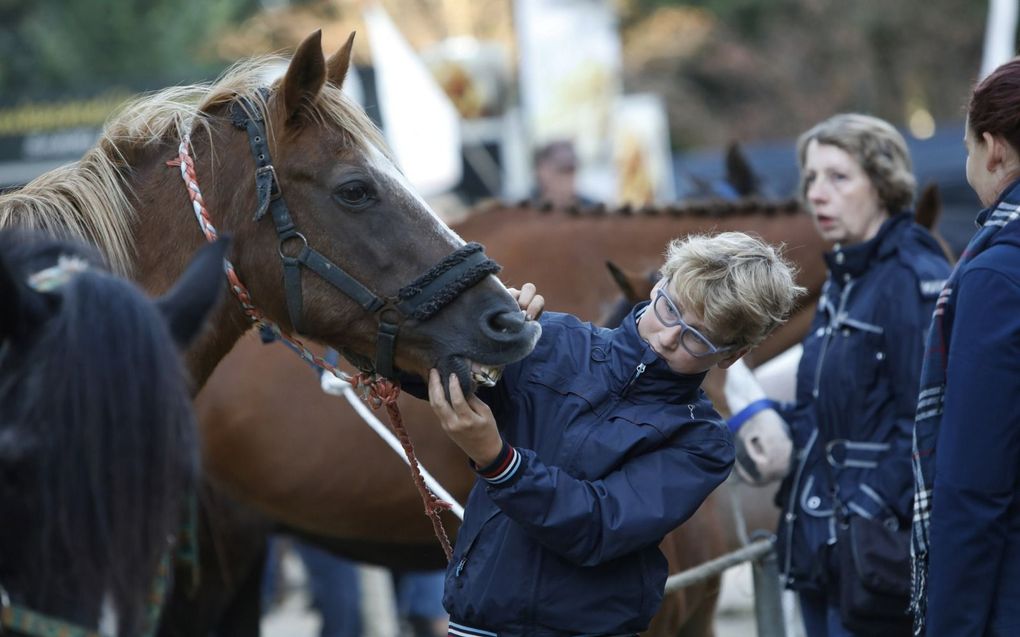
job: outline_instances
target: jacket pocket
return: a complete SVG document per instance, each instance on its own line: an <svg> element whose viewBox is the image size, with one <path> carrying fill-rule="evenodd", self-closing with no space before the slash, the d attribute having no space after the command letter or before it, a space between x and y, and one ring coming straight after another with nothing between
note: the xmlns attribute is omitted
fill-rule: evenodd
<svg viewBox="0 0 1020 637"><path fill-rule="evenodd" d="M593 410L604 401L606 394L603 381L588 374L579 374L567 375L551 373L547 370L538 369L532 372L528 378L529 382L563 396L573 396L581 399L588 408Z"/></svg>
<svg viewBox="0 0 1020 637"><path fill-rule="evenodd" d="M836 546L839 565L839 607L842 624L851 629L866 634L908 634L911 624L911 617L908 613L910 586L910 568L909 555L910 527L900 528L856 515L852 515L840 525L839 539Z"/></svg>
<svg viewBox="0 0 1020 637"><path fill-rule="evenodd" d="M459 578L467 565L471 552L481 535L483 529L501 510L497 507L494 508L479 525L469 539L465 539L466 544L462 550L455 551L451 564L451 571L454 579ZM457 544L460 545L462 541L458 540Z"/></svg>

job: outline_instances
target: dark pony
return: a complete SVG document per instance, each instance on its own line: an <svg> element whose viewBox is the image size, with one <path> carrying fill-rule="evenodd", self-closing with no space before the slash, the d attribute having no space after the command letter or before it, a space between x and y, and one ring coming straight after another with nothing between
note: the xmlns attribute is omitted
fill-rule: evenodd
<svg viewBox="0 0 1020 637"><path fill-rule="evenodd" d="M119 635L136 634L149 621L146 604L158 582L158 565L173 547L172 536L180 529L186 496L195 485L198 469L197 432L190 399L191 388L177 348L195 335L221 289L219 271L225 250L224 241L205 248L174 289L155 304L134 285L105 271L96 252L84 245L5 230L0 235L0 435L0 594L5 607L4 620L20 616L24 623L0 623L0 635L26 630L24 616L47 617L94 631L107 601L117 620Z"/></svg>

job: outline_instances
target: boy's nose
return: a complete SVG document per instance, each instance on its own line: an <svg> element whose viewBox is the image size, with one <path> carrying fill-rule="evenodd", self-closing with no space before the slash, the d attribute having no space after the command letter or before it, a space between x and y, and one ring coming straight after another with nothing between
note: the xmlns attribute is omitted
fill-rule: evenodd
<svg viewBox="0 0 1020 637"><path fill-rule="evenodd" d="M673 350L680 346L680 340L682 335L683 327L678 325L667 328L663 336L662 342L664 346L671 350Z"/></svg>

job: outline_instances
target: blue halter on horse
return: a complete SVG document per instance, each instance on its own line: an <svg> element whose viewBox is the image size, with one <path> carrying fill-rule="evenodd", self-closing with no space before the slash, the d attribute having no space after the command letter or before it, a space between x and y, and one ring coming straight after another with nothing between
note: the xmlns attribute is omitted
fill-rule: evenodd
<svg viewBox="0 0 1020 637"><path fill-rule="evenodd" d="M198 478L198 445L189 381L178 350L198 332L222 288L221 272L226 240L204 248L174 289L154 304L134 284L107 273L95 251L82 245L7 230L0 237L0 459L0 634L93 636L105 603L114 613L119 634L137 634L156 625L166 581L165 572L188 497Z"/></svg>

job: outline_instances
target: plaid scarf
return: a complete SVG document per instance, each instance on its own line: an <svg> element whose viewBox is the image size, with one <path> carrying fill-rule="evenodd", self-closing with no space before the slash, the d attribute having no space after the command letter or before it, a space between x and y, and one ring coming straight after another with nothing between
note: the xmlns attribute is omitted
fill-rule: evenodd
<svg viewBox="0 0 1020 637"><path fill-rule="evenodd" d="M1007 188L995 206L982 210L977 219L979 230L969 243L937 299L926 344L913 437L912 461L915 485L911 541L912 575L912 589L910 609L914 615L914 636L923 635L927 601L927 578L930 541L930 520L934 477L936 445L943 411L950 335L953 317L952 296L962 271L969 261L989 247L997 233L1020 216L1020 181Z"/></svg>

